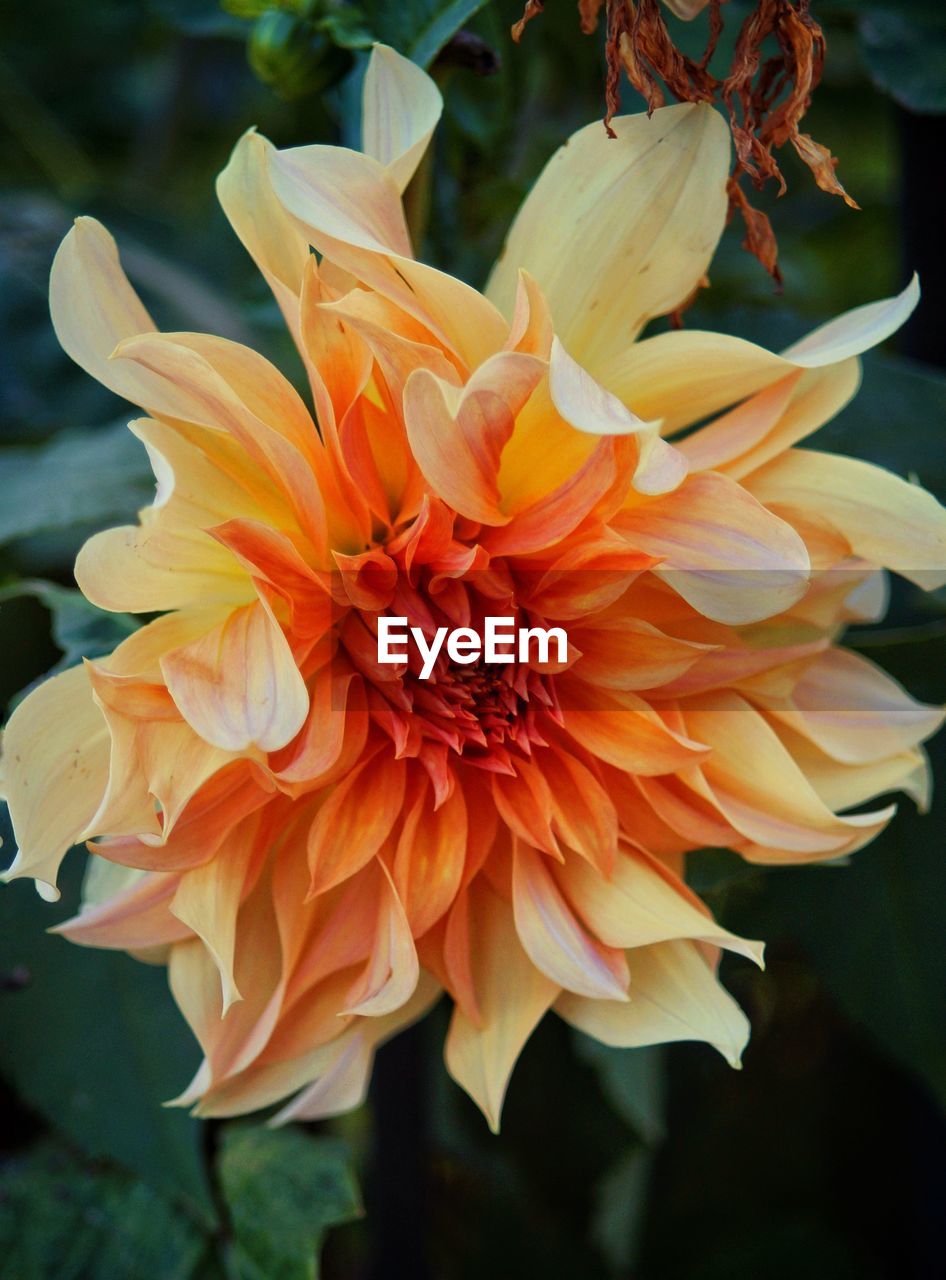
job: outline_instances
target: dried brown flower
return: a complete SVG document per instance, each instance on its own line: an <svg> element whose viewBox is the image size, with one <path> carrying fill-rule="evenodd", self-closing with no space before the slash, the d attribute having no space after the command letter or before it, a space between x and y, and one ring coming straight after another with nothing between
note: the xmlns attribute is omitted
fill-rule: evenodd
<svg viewBox="0 0 946 1280"><path fill-rule="evenodd" d="M830 150L799 129L823 72L826 42L822 30L810 13L810 0L760 0L741 26L729 72L721 79L708 70L723 28L722 0L663 0L680 17L691 18L704 8L709 8L709 33L706 49L698 62L678 50L664 20L659 0L578 0L581 28L587 35L594 31L604 8L607 22L606 56L607 60L605 128L613 135L610 122L620 108L621 71L645 100L649 114L665 103L667 94L680 101L722 104L729 117L736 158L729 184L731 214L739 213L745 225L745 245L779 283L776 238L767 215L752 206L741 183L746 176L757 189L773 179L783 194L787 185L774 153L788 142L811 170L820 189L841 196L852 209L858 207L835 176L837 161ZM543 11L543 0L527 0L523 16L513 29L513 39L520 40L526 23ZM763 60L763 44L770 39L778 51Z"/></svg>

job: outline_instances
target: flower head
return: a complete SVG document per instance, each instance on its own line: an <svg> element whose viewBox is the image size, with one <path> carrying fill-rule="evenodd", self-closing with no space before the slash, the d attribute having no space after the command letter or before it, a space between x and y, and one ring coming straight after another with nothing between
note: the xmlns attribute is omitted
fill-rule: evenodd
<svg viewBox="0 0 946 1280"><path fill-rule="evenodd" d="M727 213L728 130L710 107L685 105L615 121L616 142L591 125L554 156L520 212L484 295L414 259L399 198L433 133L441 100L427 76L387 48L375 48L365 83L364 153L317 145L280 152L252 131L239 142L218 186L225 212L272 288L305 363L315 416L281 373L246 346L198 333L158 333L122 272L114 242L97 222L79 219L53 264L50 305L59 339L75 361L146 414L131 424L153 461L158 493L137 526L96 534L79 553L75 576L88 599L105 609L159 614L108 656L49 679L14 711L4 739L3 780L20 848L10 876L31 875L48 897L68 847L93 842L84 910L61 930L73 940L166 961L174 994L205 1055L184 1100L215 1116L284 1101L283 1117L321 1117L362 1098L375 1046L447 992L454 1003L446 1065L496 1126L509 1074L524 1043L548 1009L611 1045L701 1038L736 1063L747 1036L747 1019L716 978L721 948L760 958L760 947L723 930L681 879L685 852L724 845L759 863L834 859L863 845L889 821L891 807L860 811L863 802L898 789L924 800L928 770L919 744L941 721L865 660L836 645L844 624L882 609L884 566L928 584L945 581L946 513L922 490L868 464L794 447L854 395L858 353L890 334L914 306L917 289L842 317L778 356L746 341L700 331L639 336L650 319L677 309L704 274ZM416 653L393 665L378 661L378 619L398 616L430 640L441 627L482 630L488 616L568 630L567 656L532 652L499 666L455 662L441 650L424 679Z"/></svg>

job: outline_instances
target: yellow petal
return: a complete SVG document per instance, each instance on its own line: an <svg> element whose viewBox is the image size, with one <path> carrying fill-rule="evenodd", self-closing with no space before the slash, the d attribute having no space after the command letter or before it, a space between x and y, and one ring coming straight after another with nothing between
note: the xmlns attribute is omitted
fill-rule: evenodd
<svg viewBox="0 0 946 1280"><path fill-rule="evenodd" d="M590 1000L564 992L555 1003L555 1011L573 1026L605 1044L624 1048L688 1040L704 1041L715 1047L732 1066L739 1066L741 1054L749 1038L749 1024L742 1010L723 988L700 948L687 941L673 941L633 950L627 956L631 973L630 1001L625 1002Z"/></svg>
<svg viewBox="0 0 946 1280"><path fill-rule="evenodd" d="M748 477L743 483L761 502L785 512L790 520L796 511L813 523L826 525L846 539L852 553L869 563L893 570L928 590L946 584L946 510L928 491L874 465L856 459L794 448Z"/></svg>
<svg viewBox="0 0 946 1280"><path fill-rule="evenodd" d="M77 220L55 254L50 277L50 308L53 326L61 346L77 364L115 393L143 407L147 405L153 381L145 371L112 365L109 358L120 342L135 335L154 331L155 326L123 271L114 239L97 220L82 216Z"/></svg>
<svg viewBox="0 0 946 1280"><path fill-rule="evenodd" d="M274 149L271 143L253 130L248 130L237 143L226 166L217 179L217 197L231 225L272 289L289 328L299 344L299 305L304 271L311 254L308 243L273 193L268 170L268 156Z"/></svg>
<svg viewBox="0 0 946 1280"><path fill-rule="evenodd" d="M385 166L401 193L405 189L426 150L443 109L442 97L434 82L421 68L386 45L375 43L364 78L362 116L362 150Z"/></svg>
<svg viewBox="0 0 946 1280"><path fill-rule="evenodd" d="M519 267L530 271L548 300L556 332L574 358L599 379L650 318L681 306L703 276L726 220L729 135L721 116L707 106L684 104L612 121L617 139L609 139L598 122L579 131L551 159L519 211L487 288L487 294L508 317L513 313Z"/></svg>
<svg viewBox="0 0 946 1280"><path fill-rule="evenodd" d="M482 1022L477 1027L458 1007L454 1010L444 1050L448 1072L481 1108L493 1132L498 1132L502 1105L511 1072L524 1045L561 988L536 968L523 949L516 931L511 908L480 881L471 888L471 935L475 940L471 956L473 981Z"/></svg>
<svg viewBox="0 0 946 1280"><path fill-rule="evenodd" d="M267 752L285 746L302 728L308 708L308 692L282 631L262 602L239 608L207 635L166 655L160 663L167 687L184 718L204 741L228 751L243 751L254 745Z"/></svg>
<svg viewBox="0 0 946 1280"><path fill-rule="evenodd" d="M780 721L814 742L820 749L839 762L851 764L867 763L904 752L931 736L941 726L945 713L939 708L918 703L892 678L860 655L834 648L809 661L788 698L763 699L765 707Z"/></svg>
<svg viewBox="0 0 946 1280"><path fill-rule="evenodd" d="M615 350L607 363L596 372L604 385L643 418L662 418L664 433L670 433L718 412L801 370L830 375L832 366L849 366L845 381L850 398L857 386L856 366L850 366L852 359L882 341L901 326L915 306L919 293L914 281L901 295L857 308L821 326L782 353L773 353L745 339L707 331L685 330L660 334ZM805 387L819 385L820 377L807 377ZM842 400L822 421L842 407Z"/></svg>
<svg viewBox="0 0 946 1280"><path fill-rule="evenodd" d="M18 848L16 858L2 878L6 881L23 876L34 877L42 897L57 900L56 880L61 859L85 830L105 790L108 777L109 744L105 721L94 701L85 668L78 665L44 682L17 706L4 730L0 763L0 794L7 802Z"/></svg>
<svg viewBox="0 0 946 1280"><path fill-rule="evenodd" d="M609 946L634 949L661 942L688 939L726 948L761 964L762 944L742 939L719 926L683 883L662 868L656 860L638 852L624 851L619 854L612 877L606 879L586 862L573 858L556 870L555 874L568 899L596 937Z"/></svg>
<svg viewBox="0 0 946 1280"><path fill-rule="evenodd" d="M735 693L724 691L690 700L686 707L686 723L691 733L699 733L713 750L699 768L706 784L706 796L736 830L757 845L784 852L787 860L801 861L840 854L851 841L875 835L889 819L890 811L838 817L823 803L773 728L758 711Z"/></svg>

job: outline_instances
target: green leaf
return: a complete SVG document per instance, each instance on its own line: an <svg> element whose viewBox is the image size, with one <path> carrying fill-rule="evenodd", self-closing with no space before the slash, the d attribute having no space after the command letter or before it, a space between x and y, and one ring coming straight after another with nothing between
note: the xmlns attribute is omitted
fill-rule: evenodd
<svg viewBox="0 0 946 1280"><path fill-rule="evenodd" d="M181 1111L161 1105L182 1090L195 1070L197 1054L184 1022L171 999L163 969L142 964L121 953L86 949L43 932L75 911L81 858L68 858L62 877L63 901L54 905L43 902L30 884L22 880L0 888L0 966L4 1033L0 1041L0 1072L13 1083L24 1100L72 1138L88 1156L110 1158L164 1193L180 1197L195 1213L209 1219L212 1209L202 1162L200 1124ZM4 850L12 844L7 815L3 809Z"/></svg>
<svg viewBox="0 0 946 1280"><path fill-rule="evenodd" d="M77 525L103 526L134 519L136 512L154 498L154 483L146 452L122 423L98 429L63 432L41 446L15 446L0 450L0 487L5 497L0 509L0 545L23 537Z"/></svg>
<svg viewBox="0 0 946 1280"><path fill-rule="evenodd" d="M487 0L407 0L394 6L385 0L369 0L361 6L368 23L379 40L392 46L421 66L428 67L441 49L485 4Z"/></svg>
<svg viewBox="0 0 946 1280"><path fill-rule="evenodd" d="M861 19L860 31L868 71L875 84L908 110L921 114L940 114L946 112L946 17L940 4L935 9L921 5L907 6L889 4L867 14Z"/></svg>
<svg viewBox="0 0 946 1280"><path fill-rule="evenodd" d="M92 1166L77 1159L64 1145L47 1140L0 1167L0 1253L3 1275L22 1280L139 1280L150 1276L162 1280L190 1280L206 1273L198 1267L208 1243L195 1223L149 1187L114 1170Z"/></svg>
<svg viewBox="0 0 946 1280"><path fill-rule="evenodd" d="M745 903L745 914L726 923L772 941L789 938L807 953L815 971L847 1015L867 1028L893 1057L921 1076L946 1108L946 985L942 980L942 904L946 897L946 862L942 854L946 833L946 805L941 798L928 815L919 814L904 800L886 832L868 847L853 856L849 865L776 869L757 881L757 894ZM946 766L946 743L936 740L931 749L934 772L940 779ZM941 647L938 667L940 687L945 683Z"/></svg>
<svg viewBox="0 0 946 1280"><path fill-rule="evenodd" d="M275 1130L242 1125L225 1128L219 1162L220 1183L227 1202L234 1233L233 1262L238 1280L313 1280L318 1275L321 1244L328 1227L360 1217L362 1211L346 1145L329 1138L309 1138L301 1131L290 1129Z"/></svg>
<svg viewBox="0 0 946 1280"><path fill-rule="evenodd" d="M0 588L0 608L5 601L27 596L35 597L52 614L52 637L64 656L50 674L67 669L85 658L95 658L111 652L120 642L138 628L140 622L131 615L105 612L93 605L77 590L40 580L29 580Z"/></svg>

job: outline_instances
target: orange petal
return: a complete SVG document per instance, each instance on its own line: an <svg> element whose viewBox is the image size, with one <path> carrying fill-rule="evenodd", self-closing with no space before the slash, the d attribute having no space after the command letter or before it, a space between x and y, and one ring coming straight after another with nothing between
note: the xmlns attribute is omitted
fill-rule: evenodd
<svg viewBox="0 0 946 1280"><path fill-rule="evenodd" d="M318 813L310 831L308 845L309 861L312 877L309 893L310 898L324 892L361 869L374 857L390 834L401 813L405 787L406 764L383 750L367 760L338 784ZM366 787L371 797L370 804L365 803Z"/></svg>

